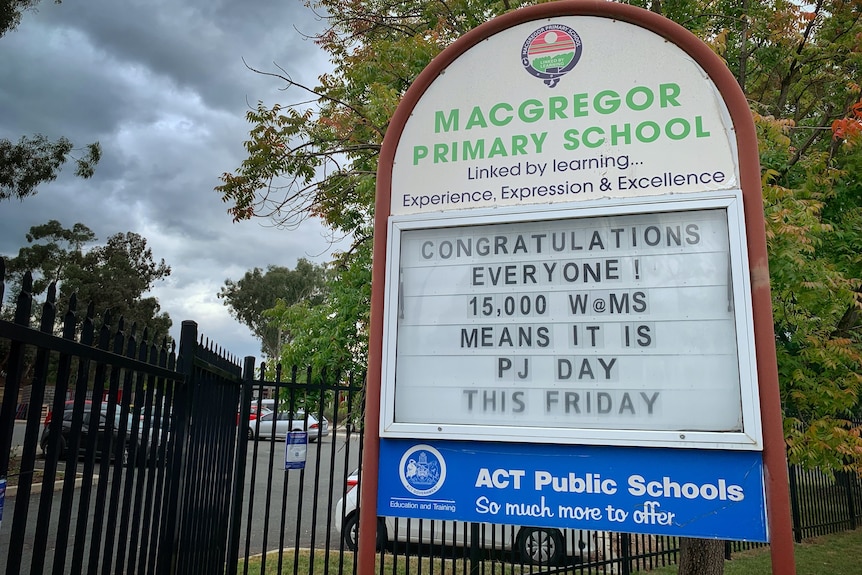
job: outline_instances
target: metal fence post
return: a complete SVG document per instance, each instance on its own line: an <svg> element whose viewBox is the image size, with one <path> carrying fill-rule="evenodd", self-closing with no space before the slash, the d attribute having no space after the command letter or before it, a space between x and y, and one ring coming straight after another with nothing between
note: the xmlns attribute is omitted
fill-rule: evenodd
<svg viewBox="0 0 862 575"><path fill-rule="evenodd" d="M5 477L8 472L13 431L21 380L24 372L24 346L19 342L13 340L10 348L6 370L7 371L2 406L0 406L0 429L2 433L0 443L0 477ZM13 323L20 326L29 327L33 298L31 294L32 284L32 279L29 272L25 275L22 288L18 296ZM38 409L38 406L31 406L32 409ZM5 267L1 270L5 272Z"/></svg>
<svg viewBox="0 0 862 575"><path fill-rule="evenodd" d="M480 541L480 527L479 523L474 522L470 524L471 536L470 553L469 557L470 561L470 575L479 575L482 556Z"/></svg>
<svg viewBox="0 0 862 575"><path fill-rule="evenodd" d="M179 545L180 523L182 519L179 512L179 506L184 488L184 474L188 431L193 390L194 356L197 344L197 324L192 321L182 321L178 362L178 372L184 375L183 382L177 391L174 415L175 419L171 440L174 444L170 465L169 492L166 502L167 514L164 530L161 537L160 552L158 572L164 575L170 575L175 569Z"/></svg>
<svg viewBox="0 0 862 575"><path fill-rule="evenodd" d="M631 551L631 535L628 533L620 533L621 553L623 561L621 566L622 570L621 571L622 575L630 575L632 571L631 568L632 559L633 559Z"/></svg>
<svg viewBox="0 0 862 575"><path fill-rule="evenodd" d="M844 480L843 482L846 489L846 497L850 522L850 530L855 530L857 527L855 505L853 494L853 485L850 473L845 471L840 473Z"/></svg>
<svg viewBox="0 0 862 575"><path fill-rule="evenodd" d="M802 534L803 529L800 510L797 474L797 470L795 466L791 464L788 467L791 501L791 508L793 527L794 539L796 543L801 543L803 538Z"/></svg>
<svg viewBox="0 0 862 575"><path fill-rule="evenodd" d="M239 547L242 517L242 510L245 480L246 462L248 447L248 440L246 428L250 416L251 400L254 376L255 358L247 355L244 359L243 372L243 382L241 391L239 416L236 435L237 448L235 461L236 465L232 493L231 516L228 535L227 574L233 575L237 573L239 558Z"/></svg>

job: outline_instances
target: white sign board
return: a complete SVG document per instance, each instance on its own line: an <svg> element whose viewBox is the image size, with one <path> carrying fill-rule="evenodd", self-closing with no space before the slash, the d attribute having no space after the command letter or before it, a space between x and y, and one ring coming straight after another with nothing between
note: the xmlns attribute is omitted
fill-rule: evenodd
<svg viewBox="0 0 862 575"><path fill-rule="evenodd" d="M408 437L517 436L518 441L594 442L600 429L603 444L637 437L640 443L736 444L753 449L759 444L759 425L752 409L756 395L748 329L736 329L751 322L747 308L734 302L734 293L744 293L744 253L739 249L738 200L713 200L655 205L648 211L618 208L615 214L573 218L557 212L523 214L520 218L490 216L459 220L443 219L430 227L427 219L393 219L388 298L395 303L387 319L388 346L387 379L395 384L383 395L384 435Z"/></svg>

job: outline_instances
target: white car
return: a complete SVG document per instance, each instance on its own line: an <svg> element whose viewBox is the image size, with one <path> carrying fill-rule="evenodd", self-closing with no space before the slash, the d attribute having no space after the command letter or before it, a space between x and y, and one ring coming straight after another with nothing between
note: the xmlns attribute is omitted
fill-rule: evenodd
<svg viewBox="0 0 862 575"><path fill-rule="evenodd" d="M265 439L273 438L284 439L290 431L307 431L309 441L313 442L319 438L329 436L329 423L323 416L319 419L302 411L298 411L294 414L287 412L272 412L264 413L254 421L249 422L249 435Z"/></svg>
<svg viewBox="0 0 862 575"><path fill-rule="evenodd" d="M527 564L560 565L567 556L579 557L586 545L589 532L580 530L548 528L481 523L479 525L482 548L503 551L515 551L520 560ZM378 517L377 538L378 549L391 542L405 542L466 547L471 543L471 524L456 521L424 520L389 517ZM348 493L335 505L335 528L340 532L346 549L355 551L358 532L358 473L354 472L347 479Z"/></svg>

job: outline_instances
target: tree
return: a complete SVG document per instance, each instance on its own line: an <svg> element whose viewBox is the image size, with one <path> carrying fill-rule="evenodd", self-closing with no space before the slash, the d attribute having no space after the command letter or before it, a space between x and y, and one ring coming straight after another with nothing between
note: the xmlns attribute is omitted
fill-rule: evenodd
<svg viewBox="0 0 862 575"><path fill-rule="evenodd" d="M2 37L5 33L15 29L20 22L24 11L33 10L40 0L0 0L0 37ZM60 4L63 0L55 0L55 4Z"/></svg>
<svg viewBox="0 0 862 575"><path fill-rule="evenodd" d="M37 134L31 137L23 136L16 144L5 138L0 138L0 201L13 198L22 199L35 194L39 185L56 179L62 166L70 159L75 160L77 176L86 179L92 177L96 166L100 160L102 152L100 144L96 142L87 145L84 149L79 151L80 157L73 156L74 146L67 138L61 137L55 141L50 141L45 135ZM24 11L33 10L40 0L0 0L0 37L17 27ZM62 0L55 0L55 4L60 4Z"/></svg>
<svg viewBox="0 0 862 575"><path fill-rule="evenodd" d="M849 420L859 409L862 386L860 379L860 287L862 275L858 254L862 244L860 233L859 175L860 149L854 133L860 96L857 71L862 59L857 46L862 24L858 7L854 2L822 1L803 4L787 2L727 4L730 21L703 21L701 35L718 39L714 44L749 96L759 135L778 362L789 456L794 462L831 471L862 472L862 446L859 428Z"/></svg>
<svg viewBox="0 0 862 575"><path fill-rule="evenodd" d="M26 271L33 272L33 294L38 295L44 293L52 282L60 283L66 277L68 268L73 265L79 265L84 246L97 240L94 233L85 224L77 223L70 229L64 229L58 220L51 220L45 224L31 227L26 236L28 246L20 248L18 256L9 261L7 268L13 283L20 287L21 279Z"/></svg>
<svg viewBox="0 0 862 575"><path fill-rule="evenodd" d="M326 273L324 268L301 258L297 262L295 270L277 266L268 266L266 271L256 268L249 271L238 281L226 280L218 295L229 308L231 315L247 326L260 341L262 353L268 358L278 357L282 343L292 340L295 330L288 326L276 324L265 312L273 307L294 305L311 306L319 305L323 300Z"/></svg>
<svg viewBox="0 0 862 575"><path fill-rule="evenodd" d="M265 315L277 326L291 334L291 338L277 356L284 365L310 365L317 374L324 368L333 372L345 372L360 373L366 367L368 342L366 329L369 320L371 289L371 275L369 265L371 244L363 241L357 248L363 252L351 258L343 258L342 263L333 269L326 284L325 294L319 304L307 299L292 304L283 298Z"/></svg>
<svg viewBox="0 0 862 575"><path fill-rule="evenodd" d="M73 145L68 139L62 137L53 142L41 134L31 137L22 137L17 144L7 139L0 139L0 200L15 198L20 199L36 194L39 185L56 179L62 167L70 158L76 162L76 175L85 179L91 178L101 157L101 148L98 142L87 145L83 157L77 158L71 156Z"/></svg>
<svg viewBox="0 0 862 575"><path fill-rule="evenodd" d="M353 238L353 246L336 257L336 272L329 285L332 298L346 298L343 305L331 298L316 313L305 315L281 309L281 321L302 321L303 328L294 331L310 335L295 341L282 358L297 357L292 350L301 349L319 355L305 356L304 361L336 368L349 368L358 351L366 349L370 275L372 224L377 158L387 124L406 88L436 54L457 37L503 9L504 3L469 2L452 5L455 11L441 18L435 7L420 1L401 3L396 7L372 2L344 5L327 0L319 6L333 16L330 28L315 39L332 57L336 70L320 77L320 86L312 88L292 81L282 70L270 74L302 93L296 106L258 104L246 117L253 125L246 147L249 156L235 173L224 173L218 190L235 221L257 217L269 218L276 224L290 228L310 216L321 217L336 233ZM329 332L341 348L320 345ZM311 107L305 103L308 95L316 102Z"/></svg>
<svg viewBox="0 0 862 575"><path fill-rule="evenodd" d="M66 229L55 219L45 224L31 227L27 237L28 246L20 248L17 256L9 259L7 268L13 289L9 293L13 298L20 289L21 279L28 270L33 274L33 294L37 296L45 292L52 282L59 286L59 302L65 302L76 292L80 301L93 303L98 311L111 310L114 318L124 317L128 328L136 324L140 333L148 326L152 335L166 335L172 324L169 315L161 311L156 297L144 296L160 280L170 275L170 267L162 260L155 262L145 238L133 232L120 233L110 236L104 245L93 245L98 239L85 224L77 223L70 229Z"/></svg>

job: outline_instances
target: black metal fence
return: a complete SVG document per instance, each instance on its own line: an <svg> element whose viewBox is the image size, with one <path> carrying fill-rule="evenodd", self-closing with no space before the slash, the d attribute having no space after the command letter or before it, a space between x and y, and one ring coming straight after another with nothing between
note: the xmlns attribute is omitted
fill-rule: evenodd
<svg viewBox="0 0 862 575"><path fill-rule="evenodd" d="M356 521L363 510L356 496L362 450L363 382L361 375L259 366L249 357L242 366L200 339L195 322L184 322L178 352L164 341L158 346L107 316L98 327L92 307L80 315L74 300L58 322L53 290L41 311L39 328L30 326L33 304L26 279L11 320L0 320L0 383L5 379L0 417L0 478L9 481L0 528L0 562L7 573L340 573L355 572ZM382 518L378 519L379 572L516 573L636 573L677 562L678 542L675 538L588 531ZM831 476L790 467L794 530L797 539L858 527L862 517L862 479L852 475ZM752 545L728 541L728 554ZM0 259L0 303L3 296L3 273Z"/></svg>
<svg viewBox="0 0 862 575"><path fill-rule="evenodd" d="M809 470L796 466L790 466L790 488L794 538L798 543L807 538L848 530L853 530L862 525L862 476L844 471L831 476L818 470Z"/></svg>
<svg viewBox="0 0 862 575"><path fill-rule="evenodd" d="M97 327L92 305L84 314L77 313L74 296L61 320L57 322L56 293L52 286L39 315L39 328L30 327L33 307L30 276L26 276L10 320L0 320L0 380L4 384L0 416L0 487L4 488L0 544L0 562L7 573L221 573L226 567L228 541L237 534L230 530L238 446L236 412L243 386L239 366L198 341L196 324L184 321L179 356L173 346L151 344L145 331L141 339L120 320L114 326L109 313ZM4 269L0 258L0 303L3 299Z"/></svg>
<svg viewBox="0 0 862 575"><path fill-rule="evenodd" d="M173 538L169 541L163 539L158 573L218 574L224 572L226 562L230 563L236 548L229 543L239 535L236 526L237 504L233 487L240 480L246 437L239 434L236 422L237 407L240 403L243 386L243 372L236 363L211 347L200 342L195 322L184 321L182 326L178 367L183 376L183 384L178 390L170 435L176 434L177 449L169 453L169 465L177 479L170 483L165 535Z"/></svg>
<svg viewBox="0 0 862 575"><path fill-rule="evenodd" d="M267 572L274 567L280 572L293 573L293 566L307 562L307 551L313 549L333 558L336 564L345 560L345 550L338 532L344 518L336 515L336 505L348 492L348 478L359 466L362 448L363 379L360 375L293 369L287 374L277 365L267 379L266 365L259 367L259 378L248 384L240 415L239 435L249 438L244 479L238 488L243 491L241 513L238 572ZM293 445L284 439L292 432L307 440L304 456L292 457L288 449ZM272 553L273 550L287 550L283 553Z"/></svg>
<svg viewBox="0 0 862 575"><path fill-rule="evenodd" d="M126 332L121 319L113 331L109 314L97 329L92 306L79 318L74 297L61 322L62 337L53 336L56 318L55 291L52 287L41 312L39 329L31 328L32 299L28 277L18 298L13 321L0 321L0 343L5 381L0 419L0 478L7 480L6 502L0 538L0 561L5 562L6 573L146 572L154 564L160 547L172 544L166 510L172 505L163 487L175 481L166 463L178 450L178 436L168 431L166 420L174 406L181 375L175 371L175 351L153 345ZM14 440L20 387L27 380L30 394L22 442ZM50 417L43 417L42 406L49 388L52 393Z"/></svg>

